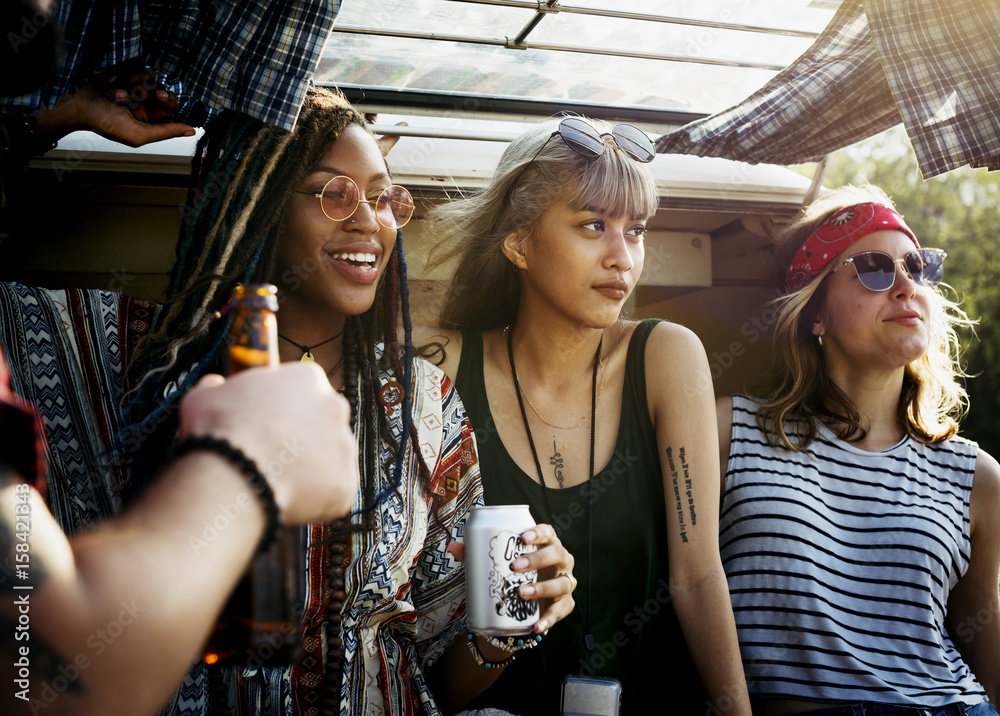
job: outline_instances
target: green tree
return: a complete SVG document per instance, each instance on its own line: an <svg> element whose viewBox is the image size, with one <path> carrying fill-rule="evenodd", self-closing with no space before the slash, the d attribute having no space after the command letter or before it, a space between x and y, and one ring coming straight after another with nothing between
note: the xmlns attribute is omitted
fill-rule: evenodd
<svg viewBox="0 0 1000 716"><path fill-rule="evenodd" d="M923 246L942 248L948 253L945 269L945 281L956 291L950 298L959 300L968 314L979 322L974 334L970 331L963 332L964 360L969 376L965 384L970 396L970 411L962 423L962 435L976 441L990 454L1000 457L1000 243L1000 173L963 168L926 181L921 178L910 145L901 126L831 155L825 186L830 187L868 182L880 187L890 195Z"/></svg>

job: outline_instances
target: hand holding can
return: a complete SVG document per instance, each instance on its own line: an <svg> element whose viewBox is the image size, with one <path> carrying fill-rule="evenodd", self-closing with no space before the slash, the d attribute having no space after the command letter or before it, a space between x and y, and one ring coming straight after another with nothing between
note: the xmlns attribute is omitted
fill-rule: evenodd
<svg viewBox="0 0 1000 716"><path fill-rule="evenodd" d="M527 505L473 507L466 529L466 559L467 619L470 631L485 636L510 636L530 633L539 618L538 600L526 600L520 594L521 587L537 580L537 572L513 572L512 563L525 555L536 551L537 547L526 543L520 535L535 525Z"/></svg>

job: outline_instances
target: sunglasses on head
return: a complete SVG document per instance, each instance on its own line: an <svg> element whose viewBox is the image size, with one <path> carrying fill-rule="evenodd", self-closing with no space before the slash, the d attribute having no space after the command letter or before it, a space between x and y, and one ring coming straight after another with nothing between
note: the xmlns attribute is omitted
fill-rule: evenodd
<svg viewBox="0 0 1000 716"><path fill-rule="evenodd" d="M862 285L873 291L887 291L894 285L896 277L896 266L900 265L917 285L928 287L938 286L943 278L943 262L947 255L943 250L926 248L911 251L901 258L895 260L886 252L875 250L866 251L854 255L844 261L830 273L834 273L847 264L853 264Z"/></svg>
<svg viewBox="0 0 1000 716"><path fill-rule="evenodd" d="M603 138L609 137L617 147L634 160L643 163L650 163L655 156L655 148L649 137L641 130L629 124L616 124L610 133L601 133L587 121L579 118L571 117L562 120L557 129L549 138L559 135L569 147L578 153L587 156L599 156L606 152L608 145Z"/></svg>
<svg viewBox="0 0 1000 716"><path fill-rule="evenodd" d="M413 199L407 189L398 185L392 185L381 191L374 200L363 198L357 184L348 176L335 176L328 181L321 192L317 193L296 190L295 192L318 198L323 212L332 221L343 221L351 217L362 203L373 206L376 218L380 225L389 229L398 229L405 225L412 216L414 208Z"/></svg>
<svg viewBox="0 0 1000 716"><path fill-rule="evenodd" d="M608 146L603 137L610 137L616 146L633 160L643 163L650 163L656 155L653 143L643 131L631 125L625 124L615 125L611 132L603 134L587 121L576 117L570 117L562 120L555 131L549 135L530 160L521 167L515 179L511 181L510 186L516 185L524 171L536 160L552 138L561 137L566 145L577 153L592 158L600 156L606 151Z"/></svg>

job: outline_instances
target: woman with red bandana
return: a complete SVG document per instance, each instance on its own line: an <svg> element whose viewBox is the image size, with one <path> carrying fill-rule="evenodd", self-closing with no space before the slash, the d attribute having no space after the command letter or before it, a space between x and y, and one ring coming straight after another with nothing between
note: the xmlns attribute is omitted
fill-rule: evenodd
<svg viewBox="0 0 1000 716"><path fill-rule="evenodd" d="M958 381L956 325L969 319L935 287L941 282L944 252L922 247L886 195L873 187L847 188L823 196L784 232L778 255L784 294L776 300L775 342L781 357L777 387L762 400L737 395L718 402L724 477L720 540L754 712L765 716L804 713L814 716L931 714L935 716L996 713L989 702L1000 699L1000 619L997 611L1000 552L1000 468L994 459L955 433L966 395Z"/></svg>

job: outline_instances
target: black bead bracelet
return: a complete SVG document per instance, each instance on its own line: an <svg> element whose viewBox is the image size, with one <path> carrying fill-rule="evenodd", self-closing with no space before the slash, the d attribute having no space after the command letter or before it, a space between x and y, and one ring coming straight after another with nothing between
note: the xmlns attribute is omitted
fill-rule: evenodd
<svg viewBox="0 0 1000 716"><path fill-rule="evenodd" d="M248 480L256 493L266 514L267 525L255 553L261 554L267 551L277 540L283 527L279 510L271 488L255 462L243 452L225 440L204 435L186 437L172 444L165 457L164 465L194 452L203 451L212 452L224 458L240 471Z"/></svg>

